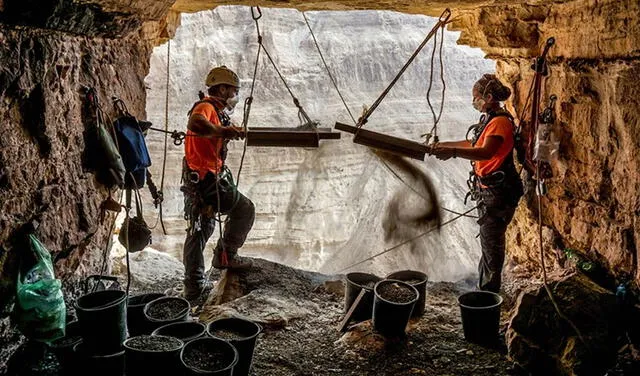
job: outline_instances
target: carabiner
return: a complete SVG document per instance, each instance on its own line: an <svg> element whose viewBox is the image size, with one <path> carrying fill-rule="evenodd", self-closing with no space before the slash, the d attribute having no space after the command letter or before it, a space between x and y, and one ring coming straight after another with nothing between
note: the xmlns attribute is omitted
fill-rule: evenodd
<svg viewBox="0 0 640 376"><path fill-rule="evenodd" d="M439 22L443 23L447 23L447 22L451 16L451 12L449 8L446 8L440 16L439 18Z"/></svg>
<svg viewBox="0 0 640 376"><path fill-rule="evenodd" d="M259 20L262 16L262 14L261 10L259 6L254 6L256 7L251 7L251 10L252 16L255 21ZM258 16L257 14L257 17L255 12L254 12L254 8L256 8Z"/></svg>
<svg viewBox="0 0 640 376"><path fill-rule="evenodd" d="M185 140L186 134L183 132L173 131L171 135L171 138L173 138L173 141L174 145L178 146L182 145L184 138Z"/></svg>

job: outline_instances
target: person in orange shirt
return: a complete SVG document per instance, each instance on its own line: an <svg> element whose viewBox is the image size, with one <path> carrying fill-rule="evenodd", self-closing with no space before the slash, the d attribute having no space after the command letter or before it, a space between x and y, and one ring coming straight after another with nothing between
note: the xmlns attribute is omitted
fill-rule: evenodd
<svg viewBox="0 0 640 376"><path fill-rule="evenodd" d="M183 163L183 185L181 189L185 194L185 217L190 222L183 250L183 262L185 266L185 274L183 295L186 299L191 300L198 298L211 286L205 275L204 259L203 252L207 242L214 231L217 212L226 215L227 219L224 224L224 231L214 250L213 267L219 269L242 269L251 267L251 260L237 256L237 250L243 245L255 219L255 208L253 203L236 189L231 172L226 166L227 142L245 137L243 129L232 124L227 113L237 104L240 82L237 74L224 66L212 68L205 81L209 95L196 102L189 112L188 130L185 140L185 157Z"/></svg>
<svg viewBox="0 0 640 376"><path fill-rule="evenodd" d="M498 293L501 285L501 274L505 256L505 235L508 224L512 219L519 200L523 193L523 185L514 163L513 154L515 142L513 117L500 104L511 96L511 90L501 83L495 75L485 74L473 85L473 107L483 114L479 124L472 126L467 134L473 133L473 137L467 140L437 143L430 145L429 153L442 160L458 157L471 160L473 168L470 180L471 198L478 201L478 208L482 254L479 265L479 280L478 287L482 290Z"/></svg>

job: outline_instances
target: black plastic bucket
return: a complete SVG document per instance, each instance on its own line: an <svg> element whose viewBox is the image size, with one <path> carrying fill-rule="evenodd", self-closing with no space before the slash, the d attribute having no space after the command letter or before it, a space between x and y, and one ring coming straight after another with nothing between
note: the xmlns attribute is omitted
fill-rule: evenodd
<svg viewBox="0 0 640 376"><path fill-rule="evenodd" d="M169 297L165 296L154 300L146 304L143 310L146 319L149 323L151 330L152 331L162 326L172 323L186 321L188 317L190 309L190 304L186 299L179 297ZM168 304L173 305L176 311L169 317L163 317L161 318L154 315L154 313L159 306Z"/></svg>
<svg viewBox="0 0 640 376"><path fill-rule="evenodd" d="M151 333L151 328L146 318L143 311L146 304L158 298L166 296L162 293L148 293L129 297L127 307L127 324L129 335L134 336Z"/></svg>
<svg viewBox="0 0 640 376"><path fill-rule="evenodd" d="M77 375L89 375L112 376L121 376L124 374L125 362L125 351L123 350L110 354L95 354L87 350L83 342L75 344L74 348L78 362L76 366Z"/></svg>
<svg viewBox="0 0 640 376"><path fill-rule="evenodd" d="M148 374L167 375L173 375L178 373L183 369L179 359L181 350L184 346L184 342L180 339L168 336L156 335L158 336L143 335L129 338L125 341L123 345L125 349L125 368L127 376L143 376Z"/></svg>
<svg viewBox="0 0 640 376"><path fill-rule="evenodd" d="M426 287L428 280L427 274L419 271L407 270L402 271L398 271L390 274L385 278L399 280L410 284L417 289L419 296L418 300L415 305L413 310L412 317L417 317L424 314L426 303Z"/></svg>
<svg viewBox="0 0 640 376"><path fill-rule="evenodd" d="M366 273L353 272L346 275L345 294L345 304L344 309L346 314L349 309L363 288L366 292L358 306L352 314L351 319L355 321L362 321L370 319L372 316L373 300L373 286L377 282L381 280L381 278L372 274Z"/></svg>
<svg viewBox="0 0 640 376"><path fill-rule="evenodd" d="M179 339L186 343L197 338L205 336L207 332L207 328L205 324L194 321L186 321L182 322L178 322L165 325L154 330L152 334L154 336L161 335L174 337Z"/></svg>
<svg viewBox="0 0 640 376"><path fill-rule="evenodd" d="M387 336L400 336L404 335L415 304L418 300L419 294L416 288L407 283L397 280L386 279L377 283L374 288L374 297L372 322L375 330L381 334ZM394 288L408 295L405 302L397 302L389 300L381 295L387 288Z"/></svg>
<svg viewBox="0 0 640 376"><path fill-rule="evenodd" d="M74 346L82 342L80 326L78 321L71 321L66 324L65 332L65 336L51 343L50 347L56 356L60 365L62 375L69 375L76 374L75 370L75 366L77 362Z"/></svg>
<svg viewBox="0 0 640 376"><path fill-rule="evenodd" d="M182 350L180 356L181 361L186 370L186 375L215 375L220 376L224 375L228 376L235 375L233 372L235 366L238 361L238 353L234 346L228 342L220 339L209 337L203 337L194 340L186 344ZM209 360L208 366L202 363L203 358ZM207 356L202 355L207 354Z"/></svg>
<svg viewBox="0 0 640 376"><path fill-rule="evenodd" d="M473 291L464 294L458 297L464 334L466 341L482 344L491 344L496 342L498 337L500 314L500 307L503 301L502 297L495 293L487 291Z"/></svg>
<svg viewBox="0 0 640 376"><path fill-rule="evenodd" d="M251 321L238 318L223 318L211 322L207 327L207 332L209 336L230 342L236 349L238 353L238 361L234 368L233 376L245 376L249 375L256 343L257 337L262 331L262 327L258 324Z"/></svg>
<svg viewBox="0 0 640 376"><path fill-rule="evenodd" d="M122 350L122 344L125 339L127 334L126 319L126 292L118 290L105 290L91 293L84 295L77 300L75 306L78 319L83 340L83 351L92 354L115 354Z"/></svg>

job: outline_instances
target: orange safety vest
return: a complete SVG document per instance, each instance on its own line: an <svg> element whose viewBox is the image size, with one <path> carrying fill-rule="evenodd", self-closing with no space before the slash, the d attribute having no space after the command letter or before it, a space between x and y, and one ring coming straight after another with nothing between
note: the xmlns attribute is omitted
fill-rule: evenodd
<svg viewBox="0 0 640 376"><path fill-rule="evenodd" d="M201 181L209 171L216 175L221 171L224 164L223 153L223 149L225 146L225 140L221 137L195 137L197 134L188 129L185 141L185 156L187 164L190 169L198 172ZM190 112L190 116L197 114L202 115L216 127L222 127L223 125L218 114L225 107L225 103L219 98L213 97L206 97L205 99L196 103Z"/></svg>

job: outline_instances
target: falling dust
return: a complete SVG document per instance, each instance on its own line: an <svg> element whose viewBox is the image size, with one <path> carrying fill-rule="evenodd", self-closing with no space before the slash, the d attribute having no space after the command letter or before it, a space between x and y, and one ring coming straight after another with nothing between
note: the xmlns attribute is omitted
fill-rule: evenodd
<svg viewBox="0 0 640 376"><path fill-rule="evenodd" d="M404 183L402 188L398 189L387 205L382 221L382 227L384 231L384 240L389 243L399 243L415 239L409 243L411 253L417 254L421 247L415 238L418 234L435 227L440 228L442 221L441 213L435 187L426 173L418 168L405 158L392 154L376 150L374 153L386 167Z"/></svg>

